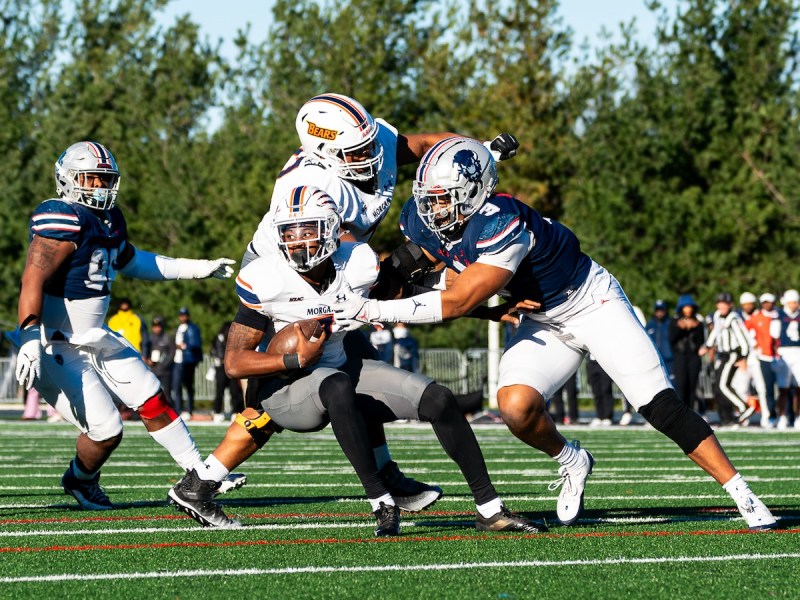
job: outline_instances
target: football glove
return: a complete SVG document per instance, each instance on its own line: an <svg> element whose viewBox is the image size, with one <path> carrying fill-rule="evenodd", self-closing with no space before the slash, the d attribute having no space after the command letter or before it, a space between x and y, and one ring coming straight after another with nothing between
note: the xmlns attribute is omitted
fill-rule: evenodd
<svg viewBox="0 0 800 600"><path fill-rule="evenodd" d="M378 300L364 298L357 296L347 297L345 301L334 304L333 308L334 316L334 324L337 331L350 331L355 330L366 324L379 320L380 315L380 311L378 307Z"/></svg>
<svg viewBox="0 0 800 600"><path fill-rule="evenodd" d="M227 258L219 258L221 259L210 260L176 259L179 263L178 267L179 271L178 279L202 279L212 277L219 279L227 279L231 277L234 271L230 265L236 264L234 260Z"/></svg>
<svg viewBox="0 0 800 600"><path fill-rule="evenodd" d="M41 355L42 349L40 327L36 324L25 329L20 332L20 337L22 344L18 352L15 376L18 382L26 390L30 390L33 386L34 382L40 377L41 371Z"/></svg>
<svg viewBox="0 0 800 600"><path fill-rule="evenodd" d="M496 161L501 161L509 159L515 156L519 147L519 143L515 136L509 133L501 133L492 140L483 143L489 149Z"/></svg>

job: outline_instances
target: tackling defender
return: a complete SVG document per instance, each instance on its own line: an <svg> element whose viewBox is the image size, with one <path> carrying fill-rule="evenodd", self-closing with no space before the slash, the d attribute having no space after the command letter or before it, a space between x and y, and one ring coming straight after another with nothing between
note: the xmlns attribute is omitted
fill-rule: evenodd
<svg viewBox="0 0 800 600"><path fill-rule="evenodd" d="M84 510L106 510L114 508L99 484L100 469L122 439L123 427L114 399L139 412L144 425L155 441L162 445L185 471L204 464L188 429L166 400L158 379L147 367L139 354L125 339L103 326L109 303L111 286L118 272L144 280L230 278L232 259L198 260L169 258L138 249L129 242L125 219L116 203L120 174L114 156L101 144L87 141L74 144L62 153L55 165L57 198L44 201L35 210L30 221L30 244L22 279L18 310L21 343L15 373L20 384L29 390L33 385L57 412L81 431L76 444L76 454L61 480L65 492L73 496ZM233 486L245 483L239 478Z"/></svg>
<svg viewBox="0 0 800 600"><path fill-rule="evenodd" d="M466 315L495 294L538 300L542 311L525 315L501 360L498 399L501 416L515 436L559 461L561 477L553 487L562 486L557 505L557 516L565 526L574 523L582 513L585 482L594 464L593 456L562 438L546 410L545 402L574 372L587 352L591 352L632 404L654 428L665 434L730 494L751 529L775 529L777 521L732 465L707 423L678 399L659 355L616 279L581 251L579 241L568 228L541 215L513 197L493 192L498 182L495 160L485 147L473 140L455 137L438 143L423 156L413 187L413 199L408 201L401 216L401 228L408 239L421 247L431 264L443 263L459 273L450 287L400 300L380 301L355 297L335 308L337 324L351 328L374 322L433 323Z"/></svg>
<svg viewBox="0 0 800 600"><path fill-rule="evenodd" d="M398 166L415 163L436 143L455 134L445 133L402 134L381 118L375 118L355 99L340 94L324 93L311 98L298 111L295 124L301 146L287 162L276 180L269 211L263 217L243 257L242 268L258 256L276 256L278 241L275 236L274 220L275 212L292 190L312 183L332 197L341 218L341 234L344 241L368 242L389 210L395 189ZM368 424L375 456L385 480L395 499L404 509L418 511L436 501L441 494L441 489L405 477L391 457L381 424ZM513 157L518 146L517 140L510 134L502 134L487 143L500 161ZM374 358L373 350L360 334L349 335L345 343L355 351L359 345L365 357ZM248 385L248 403L258 386L258 380Z"/></svg>
<svg viewBox="0 0 800 600"><path fill-rule="evenodd" d="M477 530L541 532L547 527L508 512L491 483L480 448L452 393L426 376L401 370L381 361L364 359L356 354L348 354L343 343L344 332L335 330L315 341L304 339L297 324L297 352L279 355L256 351L270 323L279 331L296 321L316 317L330 328L333 318L331 309L337 298L368 292L378 279L378 258L366 244L339 242L340 217L330 196L316 187L296 188L275 207L274 224L281 260L259 258L250 262L237 276L237 289L241 303L229 335L224 367L231 377L271 376L260 392L261 410L249 408L231 425L223 441L207 460L205 469L191 471L169 493L170 501L204 526L235 527L240 524L228 518L214 500L214 492L228 472L261 448L274 433L286 429L299 432L318 431L330 423L341 447L362 483L377 521L375 536L399 535L399 508L380 474L367 436L366 421L388 422L400 419L418 419L430 422L444 450L458 464L474 496L477 509L476 524Z"/></svg>

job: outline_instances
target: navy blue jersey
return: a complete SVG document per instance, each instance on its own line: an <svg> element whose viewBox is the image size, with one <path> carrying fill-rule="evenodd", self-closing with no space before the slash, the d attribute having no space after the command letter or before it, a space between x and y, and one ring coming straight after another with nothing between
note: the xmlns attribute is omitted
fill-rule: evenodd
<svg viewBox="0 0 800 600"><path fill-rule="evenodd" d="M779 339L781 347L796 347L800 346L800 313L791 316L783 310L778 310L778 318L781 326Z"/></svg>
<svg viewBox="0 0 800 600"><path fill-rule="evenodd" d="M58 199L51 199L43 202L37 207L30 221L30 238L34 235L51 239L73 242L77 249L68 257L45 287L44 292L50 295L70 299L81 299L106 296L110 293L111 285L116 276L116 259L127 238L126 224L120 208L115 207L108 211L94 210L77 203Z"/></svg>
<svg viewBox="0 0 800 600"><path fill-rule="evenodd" d="M413 198L405 203L399 224L405 236L457 272L461 272L482 255L500 252L516 241L527 230L535 243L504 289L504 294L516 299L531 299L541 302L545 311L561 304L586 280L592 260L581 251L577 237L564 225L546 218L520 201L506 194L494 194L488 198L479 211L467 220L459 239L453 239L446 243L429 230L417 214L416 202Z"/></svg>

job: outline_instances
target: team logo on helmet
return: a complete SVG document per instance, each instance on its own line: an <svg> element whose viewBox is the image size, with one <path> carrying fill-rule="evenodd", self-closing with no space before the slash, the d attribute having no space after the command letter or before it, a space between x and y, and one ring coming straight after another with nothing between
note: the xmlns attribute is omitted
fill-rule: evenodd
<svg viewBox="0 0 800 600"><path fill-rule="evenodd" d="M319 138L332 141L336 139L338 134L335 130L323 128L318 126L314 123L308 120L308 129L307 131L309 135Z"/></svg>
<svg viewBox="0 0 800 600"><path fill-rule="evenodd" d="M467 149L462 149L455 154L453 160L453 164L460 175L470 182L475 182L480 181L483 170L478 156L473 150Z"/></svg>

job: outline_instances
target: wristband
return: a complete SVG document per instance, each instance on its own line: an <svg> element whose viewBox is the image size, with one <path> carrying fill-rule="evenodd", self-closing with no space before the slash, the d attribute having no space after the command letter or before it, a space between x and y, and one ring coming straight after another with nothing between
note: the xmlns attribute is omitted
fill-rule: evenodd
<svg viewBox="0 0 800 600"><path fill-rule="evenodd" d="M296 369L300 369L300 362L298 353L292 353L290 354L283 354L283 360L284 366L287 370Z"/></svg>

